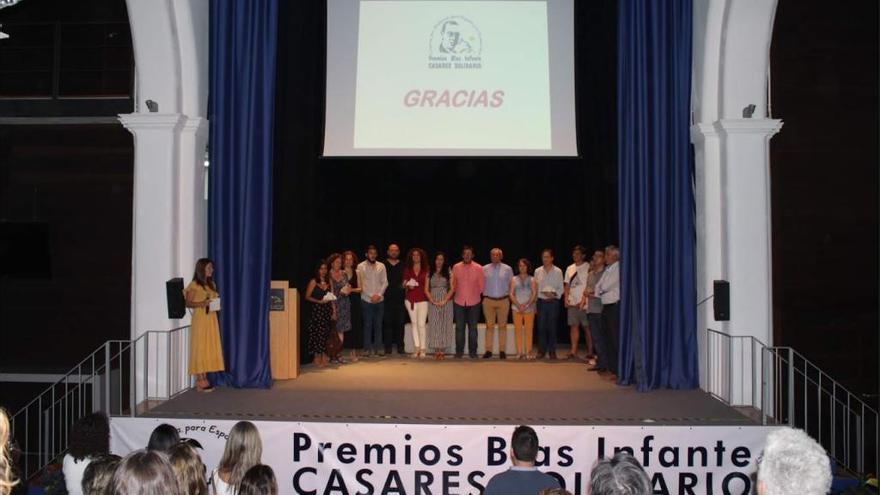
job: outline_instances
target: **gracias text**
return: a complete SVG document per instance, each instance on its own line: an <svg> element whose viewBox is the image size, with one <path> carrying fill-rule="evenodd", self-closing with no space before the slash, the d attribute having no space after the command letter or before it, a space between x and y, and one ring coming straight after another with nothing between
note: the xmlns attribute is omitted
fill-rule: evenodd
<svg viewBox="0 0 880 495"><path fill-rule="evenodd" d="M437 108L441 107L452 108L500 108L504 103L505 92L501 90L454 90L412 89L405 94L403 102L406 107L430 107Z"/></svg>

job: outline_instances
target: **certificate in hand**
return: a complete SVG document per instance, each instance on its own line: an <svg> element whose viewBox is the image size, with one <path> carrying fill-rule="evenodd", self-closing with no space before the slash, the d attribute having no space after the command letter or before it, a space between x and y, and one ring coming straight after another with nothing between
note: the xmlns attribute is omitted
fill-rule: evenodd
<svg viewBox="0 0 880 495"><path fill-rule="evenodd" d="M411 287L415 287L419 286L419 284L414 278L410 278L406 283L407 286L413 288Z"/></svg>
<svg viewBox="0 0 880 495"><path fill-rule="evenodd" d="M208 308L209 312L217 312L221 310L221 300L218 296L218 298L210 300Z"/></svg>

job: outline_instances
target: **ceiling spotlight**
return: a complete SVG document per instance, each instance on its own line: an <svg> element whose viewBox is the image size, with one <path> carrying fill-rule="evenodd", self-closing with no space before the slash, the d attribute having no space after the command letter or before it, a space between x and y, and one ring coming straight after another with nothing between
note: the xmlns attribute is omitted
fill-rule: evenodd
<svg viewBox="0 0 880 495"><path fill-rule="evenodd" d="M12 6L20 2L22 0L0 0L0 9Z"/></svg>

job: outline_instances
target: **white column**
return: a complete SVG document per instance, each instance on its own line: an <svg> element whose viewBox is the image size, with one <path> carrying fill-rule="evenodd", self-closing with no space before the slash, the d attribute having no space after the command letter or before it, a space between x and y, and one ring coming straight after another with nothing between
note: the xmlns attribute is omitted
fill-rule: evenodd
<svg viewBox="0 0 880 495"><path fill-rule="evenodd" d="M195 117L185 119L181 128L179 139L179 164L177 168L179 175L178 202L180 206L178 213L179 262L176 271L187 280L192 274L196 260L207 256L207 202L205 194L207 177L204 165L204 154L208 139L208 126L206 118Z"/></svg>
<svg viewBox="0 0 880 495"><path fill-rule="evenodd" d="M133 134L134 148L133 220L131 314L132 340L151 330L167 330L179 323L168 319L165 289L165 281L180 275L178 271L179 238L178 231L180 202L178 192L178 135L185 119L181 114L133 113L119 116L121 123ZM136 370L137 399L139 403L146 398L167 397L167 362L166 341L151 337L148 342L142 341L136 350L137 365Z"/></svg>
<svg viewBox="0 0 880 495"><path fill-rule="evenodd" d="M772 288L771 209L769 155L769 140L782 127L782 121L775 119L722 119L717 124L718 133L722 134L722 156L724 171L723 187L725 239L724 250L731 289L731 334L736 335L750 335L772 346Z"/></svg>
<svg viewBox="0 0 880 495"><path fill-rule="evenodd" d="M707 343L705 329L709 328L735 336L753 337L765 345L772 345L772 277L771 210L769 160L769 140L781 129L782 121L773 119L723 119L713 124L699 124L692 127L692 139L695 144L698 266L698 293L701 299L712 294L712 280L722 279L730 281L730 322L715 322L711 300L699 307L701 384L704 389L723 397L736 405L759 405L761 400L760 353L756 345L753 349L748 340L740 339L729 341L719 338Z"/></svg>
<svg viewBox="0 0 880 495"><path fill-rule="evenodd" d="M134 134L135 159L133 218L131 337L134 341L150 330L159 330L141 339L136 350L136 395L138 404L146 398L166 398L189 383L186 333L167 331L189 323L188 315L179 320L168 319L164 283L170 278L182 276L187 282L192 275L195 259L207 255L207 203L204 192L205 172L203 164L208 127L205 117L208 97L209 2L202 0L126 0L132 35L136 74L134 113L120 116L120 122ZM146 100L157 102L161 113L147 113Z"/></svg>
<svg viewBox="0 0 880 495"><path fill-rule="evenodd" d="M713 124L697 124L691 127L691 139L694 145L695 155L695 191L696 262L697 284L697 317L700 379L701 389L717 390L720 386L718 373L709 373L707 354L707 329L727 332L726 322L714 321L712 294L714 280L723 280L727 278L727 273L723 251L724 240L722 188L721 146L719 134ZM712 388L707 388L710 375L713 380Z"/></svg>

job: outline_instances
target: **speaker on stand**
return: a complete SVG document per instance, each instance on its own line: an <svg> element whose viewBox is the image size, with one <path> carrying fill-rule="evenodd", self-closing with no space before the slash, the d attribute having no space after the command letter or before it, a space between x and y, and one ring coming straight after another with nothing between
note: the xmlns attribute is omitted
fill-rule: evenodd
<svg viewBox="0 0 880 495"><path fill-rule="evenodd" d="M183 278L179 277L170 279L166 283L167 310L169 319L179 319L184 317L186 313L186 306L184 292Z"/></svg>
<svg viewBox="0 0 880 495"><path fill-rule="evenodd" d="M715 321L730 321L730 285L728 281L722 280L715 280L713 284L713 303L714 317Z"/></svg>

